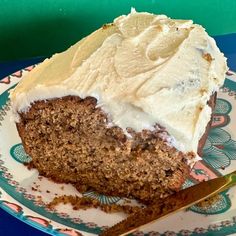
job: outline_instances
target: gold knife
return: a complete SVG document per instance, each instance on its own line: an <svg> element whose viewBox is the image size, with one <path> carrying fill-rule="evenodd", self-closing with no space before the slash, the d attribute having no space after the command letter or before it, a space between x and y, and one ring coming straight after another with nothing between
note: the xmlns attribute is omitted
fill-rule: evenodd
<svg viewBox="0 0 236 236"><path fill-rule="evenodd" d="M126 219L102 232L99 236L123 236L131 233L135 231L142 226L175 212L182 210L191 206L199 202L215 195L235 185L236 185L236 171L235 171L227 175L220 177L204 182L198 184L180 191L165 198L157 201L145 208L140 210L133 214L127 217Z"/></svg>

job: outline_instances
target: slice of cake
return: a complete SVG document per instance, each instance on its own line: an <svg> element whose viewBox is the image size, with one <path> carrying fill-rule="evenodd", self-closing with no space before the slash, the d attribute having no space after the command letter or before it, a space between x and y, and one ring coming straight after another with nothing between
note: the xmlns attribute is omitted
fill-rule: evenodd
<svg viewBox="0 0 236 236"><path fill-rule="evenodd" d="M156 15L132 11L130 15L117 17L112 24L105 25L64 52L47 59L24 77L14 90L10 94L15 121L26 152L32 157L31 167L35 167L43 175L60 182L73 183L81 192L89 188L104 194L131 197L146 202L161 198L179 190L188 176L193 163L197 160L206 139L217 92L224 81L226 69L226 60L217 47L214 40L205 32L204 28L188 20L174 20L162 15Z"/></svg>

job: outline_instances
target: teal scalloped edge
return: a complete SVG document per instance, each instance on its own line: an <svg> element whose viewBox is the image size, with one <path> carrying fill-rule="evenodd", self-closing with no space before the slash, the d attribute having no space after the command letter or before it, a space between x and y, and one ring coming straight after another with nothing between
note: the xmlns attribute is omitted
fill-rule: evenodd
<svg viewBox="0 0 236 236"><path fill-rule="evenodd" d="M0 95L0 109L2 109L6 103L9 97L9 91L15 87L17 85L15 85L10 88L6 90L1 94Z"/></svg>
<svg viewBox="0 0 236 236"><path fill-rule="evenodd" d="M199 233L195 233L194 230L186 230L191 233L188 235L195 236L216 236L229 235L236 232L236 215L233 221L233 225L227 226L218 226L222 228L214 230L210 229L204 229L204 232ZM37 206L39 215L42 210L47 214L51 214L58 219L53 219L42 214L42 216L46 217L64 225L86 232L98 234L102 230L98 227L92 229L88 227L83 223L77 224L70 222L65 223L66 219L62 219L55 214L46 212L43 208ZM44 232L48 233L52 235L65 235L65 234L58 232L57 229L53 229L53 227L48 228L40 226L40 225L34 222L28 221L25 220L25 216L23 214L16 214L8 209L4 208L2 204L0 204L1 208L6 211L13 216L26 223ZM20 197L22 201L23 195L19 193L14 190L10 190L9 188L13 188L12 186L8 185L5 178L0 174L0 181L2 189L8 193L13 198L18 201L17 198ZM11 90L14 86L4 91L0 96L0 109L2 109L6 103L8 99L9 95L9 90ZM236 83L230 80L226 79L224 86L231 90L236 91ZM177 233L173 231L173 235L182 236L187 235L180 232L185 230L182 230ZM24 198L27 207L33 204L32 201L28 200ZM150 236L150 232L143 235L146 236ZM22 196L16 197L15 194L16 193ZM77 226L74 227L69 223L75 224ZM164 236L167 234L165 233L159 234ZM80 228L78 225L83 226ZM12 193L11 195L8 190ZM1 203L1 198L0 200ZM0 196L1 197L1 193Z"/></svg>
<svg viewBox="0 0 236 236"><path fill-rule="evenodd" d="M23 222L43 232L47 233L51 235L61 236L65 236L69 234L64 234L58 231L57 229L53 228L53 226L49 224L49 226L48 227L44 227L39 224L38 224L35 222L28 220L26 216L25 216L23 211L16 213L3 205L2 202L3 202L0 198L0 208L2 209L14 217Z"/></svg>
<svg viewBox="0 0 236 236"><path fill-rule="evenodd" d="M51 213L46 211L43 207L37 206L34 204L32 200L29 200L25 198L23 194L16 191L14 187L8 184L6 179L2 175L2 171L0 171L0 185L3 190L14 199L30 209L31 209L42 216L59 223L72 228L86 232L91 233L99 234L101 232L101 228L100 227L90 228L84 223L74 223L69 219L64 219L60 217L55 213Z"/></svg>
<svg viewBox="0 0 236 236"><path fill-rule="evenodd" d="M233 81L226 78L225 83L224 81L224 86L222 86L230 89L230 90L235 91L236 91L236 83Z"/></svg>
<svg viewBox="0 0 236 236"><path fill-rule="evenodd" d="M185 235L192 236L225 236L230 235L234 233L236 233L236 222L234 225L226 228L227 227L225 227L221 229L212 230L208 230L205 232L197 233L193 232L193 234L190 230L190 234L178 233L173 232L173 234L164 233L159 235L160 236L165 236L169 235L174 236L187 236ZM148 233L146 234L142 235L144 236L150 236L150 234ZM131 236L130 234L129 236Z"/></svg>
<svg viewBox="0 0 236 236"><path fill-rule="evenodd" d="M229 226L223 226L218 223L219 227L219 228L212 230L214 229L201 229L206 232L204 232L198 233L200 232L195 232L191 230L182 230L177 233L172 231L172 236L176 235L177 236L186 236L186 235L186 234L181 232L186 231L190 232L187 235L192 236L200 236L198 235L205 236L218 236L229 235L235 233L236 233L236 216L235 219L231 219L229 220L233 222L233 224ZM50 224L47 228L40 225L34 222L27 220L26 216L25 216L23 211L22 211L18 213L17 214L12 211L3 205L2 206L2 202L0 199L0 208L1 208L16 218L27 224L32 226L44 232L52 235L61 236L65 236L66 234L61 233L51 225ZM170 235L166 232L158 235L163 236ZM145 236L150 236L150 233L145 233L147 234L141 234ZM99 229L99 232L94 232L94 231L91 233L97 233L102 232ZM89 231L83 230L84 232L88 232ZM130 236L132 235L134 234L130 234ZM221 223L222 224L223 220Z"/></svg>

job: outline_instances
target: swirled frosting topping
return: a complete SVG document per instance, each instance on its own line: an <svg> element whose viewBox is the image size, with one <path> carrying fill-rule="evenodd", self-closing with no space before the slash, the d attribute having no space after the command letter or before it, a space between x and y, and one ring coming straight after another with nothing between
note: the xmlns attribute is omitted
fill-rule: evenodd
<svg viewBox="0 0 236 236"><path fill-rule="evenodd" d="M171 19L163 15L157 15L132 11L129 15L116 18L112 24L104 26L87 37L83 39L63 53L56 54L51 58L46 60L25 76L15 89L11 93L12 106L16 116L18 112L24 112L28 110L31 104L35 101L73 95L83 98L90 96L95 97L99 106L108 114L112 125L120 126L125 132L128 127L138 132L144 129L154 129L156 124L163 126L173 138L175 146L182 151L192 151L197 152L198 143L205 130L207 124L210 120L212 111L207 102L212 94L223 84L227 68L226 60L217 47L215 41L207 34L202 26L195 24L190 20L179 20Z"/></svg>

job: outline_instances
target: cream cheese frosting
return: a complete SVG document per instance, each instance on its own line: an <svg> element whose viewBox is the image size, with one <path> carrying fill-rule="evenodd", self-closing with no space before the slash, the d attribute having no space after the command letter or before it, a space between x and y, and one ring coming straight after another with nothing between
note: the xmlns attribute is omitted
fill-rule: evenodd
<svg viewBox="0 0 236 236"><path fill-rule="evenodd" d="M129 15L124 15L116 18L112 24L106 25L80 41L62 53L56 54L39 65L34 70L27 74L10 94L15 119L19 118L18 113L27 111L34 101L63 97L69 95L84 97L91 96L95 97L99 106L109 115L110 125L120 126L126 133L128 127L138 132L144 129L154 129L156 124L164 126L172 138L173 144L177 149L185 152L190 151L197 153L198 142L204 133L207 124L210 120L212 111L207 102L212 94L223 84L227 68L225 56L219 51L214 40L207 34L202 26L195 24L190 20L179 20L171 19L164 15L156 15L148 13L138 13L133 10Z"/></svg>

